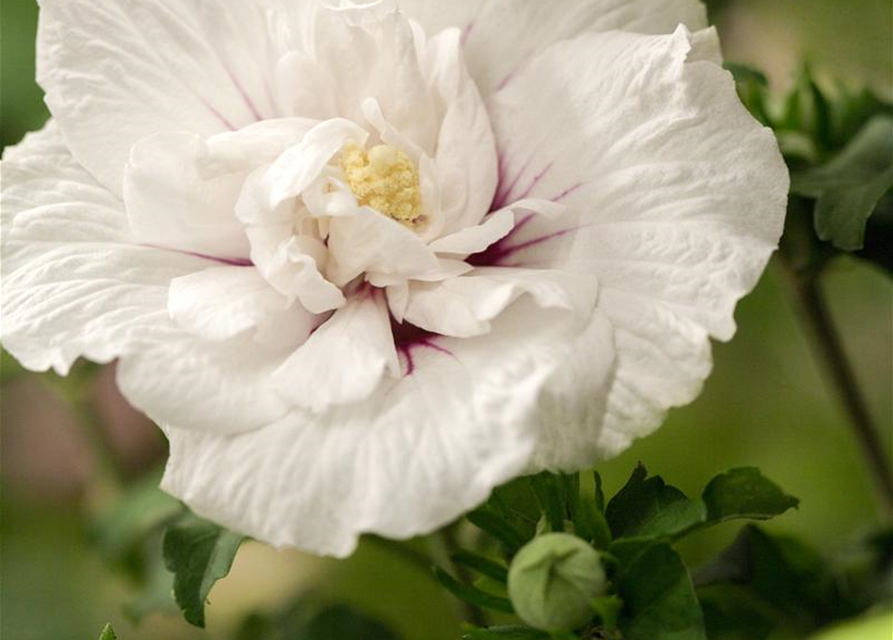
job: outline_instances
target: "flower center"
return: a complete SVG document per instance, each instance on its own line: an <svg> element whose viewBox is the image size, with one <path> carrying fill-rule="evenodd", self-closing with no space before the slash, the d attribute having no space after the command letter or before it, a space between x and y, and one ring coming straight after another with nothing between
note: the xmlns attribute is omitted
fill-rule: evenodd
<svg viewBox="0 0 893 640"><path fill-rule="evenodd" d="M372 207L381 213L407 226L412 226L419 221L422 215L421 206L421 191L418 171L406 154L390 145L382 144L367 150L354 143L350 143L343 148L339 164L359 205Z"/></svg>

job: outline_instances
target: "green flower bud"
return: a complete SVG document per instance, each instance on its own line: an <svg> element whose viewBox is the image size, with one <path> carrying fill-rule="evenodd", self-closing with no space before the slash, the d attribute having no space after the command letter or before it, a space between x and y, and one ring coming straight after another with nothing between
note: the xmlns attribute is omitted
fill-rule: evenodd
<svg viewBox="0 0 893 640"><path fill-rule="evenodd" d="M546 631L571 631L583 625L593 617L591 600L605 594L607 590L607 578L598 552L582 539L566 533L552 533L535 538L521 549L512 561L508 576L508 591L516 613L529 626Z"/></svg>

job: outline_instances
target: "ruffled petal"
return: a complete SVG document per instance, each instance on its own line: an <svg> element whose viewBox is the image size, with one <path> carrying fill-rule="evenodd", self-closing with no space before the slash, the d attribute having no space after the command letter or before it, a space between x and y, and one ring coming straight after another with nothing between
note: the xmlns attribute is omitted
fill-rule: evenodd
<svg viewBox="0 0 893 640"><path fill-rule="evenodd" d="M199 173L198 162L208 156L208 147L201 137L190 133L164 132L139 141L133 148L125 171L123 195L133 234L141 243L203 254L233 261L249 259L250 247L244 229L235 216L235 206L245 175L228 173L206 179Z"/></svg>
<svg viewBox="0 0 893 640"><path fill-rule="evenodd" d="M166 337L165 341L144 348L118 361L117 382L123 394L132 405L144 412L154 421L160 424L176 423L182 428L217 434L241 433L265 427L288 413L293 408L271 387L270 378L289 353L279 348L269 348L247 335L223 341L210 341L178 327L178 331Z"/></svg>
<svg viewBox="0 0 893 640"><path fill-rule="evenodd" d="M261 341L268 347L282 349L296 347L304 343L319 322L319 317L294 304L290 304L287 298L271 287L253 267L217 267L174 279L171 283L168 306L171 317L184 328L200 337L214 341L228 340L250 330L260 334Z"/></svg>
<svg viewBox="0 0 893 640"><path fill-rule="evenodd" d="M38 41L38 80L46 92L46 100L76 158L105 186L120 194L122 172L133 143L158 131L181 130L206 136L276 116L277 110L271 88L274 65L265 10L256 2L221 2L217 0L167 0L108 2L85 0L42 0Z"/></svg>
<svg viewBox="0 0 893 640"><path fill-rule="evenodd" d="M593 274L603 286L599 307L616 328L617 371L602 434L604 455L613 454L659 425L666 408L692 401L710 369L708 336L728 340L734 332L734 304L755 286L782 232L789 177L772 133L755 122L739 102L731 76L715 63L719 58L714 31L691 35L682 27L672 36L644 36L620 33L594 34L556 45L535 59L491 100L490 107L504 161L501 198L537 197L565 204L568 211L557 219L539 215L523 220L498 252L490 252L496 264L568 270ZM536 114L526 106L531 94L549 96ZM545 121L538 115L542 110L553 115Z"/></svg>
<svg viewBox="0 0 893 640"><path fill-rule="evenodd" d="M621 30L646 34L670 33L681 23L694 30L706 28L707 24L706 9L699 0L552 0L546 3L539 0L451 0L447 2L433 2L429 0L399 0L400 6L431 35L449 27L460 28L470 69L482 93L487 96L504 84L531 56L556 42L586 33L614 30Z"/></svg>
<svg viewBox="0 0 893 640"><path fill-rule="evenodd" d="M359 534L370 532L398 539L429 533L484 501L494 487L525 470L537 438L537 411L545 386L569 355L568 325L555 314L521 302L496 320L491 336L460 340L438 339L433 343L404 343L402 350L412 365L409 375L385 382L366 402L340 406L318 415L298 411L264 429L232 438L166 428L172 451L162 486L200 514L278 546L295 546L319 554L344 556L354 551Z"/></svg>
<svg viewBox="0 0 893 640"><path fill-rule="evenodd" d="M309 340L294 353L274 374L273 383L280 393L292 403L318 413L324 411L333 405L346 404L365 400L376 388L387 371L396 376L400 370L391 330L387 307L383 295L360 292L313 333Z"/></svg>
<svg viewBox="0 0 893 640"><path fill-rule="evenodd" d="M52 121L40 132L28 135L20 145L6 150L2 166L3 345L29 369L45 370L51 367L64 374L79 355L102 363L168 339L177 330L167 317L167 289L171 280L214 264L198 257L136 246L121 201L101 186L74 160L62 142L56 126Z"/></svg>
<svg viewBox="0 0 893 640"><path fill-rule="evenodd" d="M480 268L466 275L434 283L413 282L409 286L407 303L402 315L403 320L415 326L435 334L464 338L483 335L491 332L491 322L523 295L529 295L539 307L565 310L584 320L591 316L597 293L597 282L594 278L567 271L552 271L539 269Z"/></svg>

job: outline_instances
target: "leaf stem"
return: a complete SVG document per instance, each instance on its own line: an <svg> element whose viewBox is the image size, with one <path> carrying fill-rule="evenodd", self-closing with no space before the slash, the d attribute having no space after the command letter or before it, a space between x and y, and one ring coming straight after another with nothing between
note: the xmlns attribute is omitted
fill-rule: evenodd
<svg viewBox="0 0 893 640"><path fill-rule="evenodd" d="M847 413L852 430L870 470L874 482L879 503L888 519L893 519L893 474L877 429L868 410L866 402L859 388L856 378L830 314L818 278L818 272L810 270L800 271L786 260L785 265L789 281L800 310L801 319L808 328L812 338L811 343L815 356L821 361L830 383L834 386Z"/></svg>

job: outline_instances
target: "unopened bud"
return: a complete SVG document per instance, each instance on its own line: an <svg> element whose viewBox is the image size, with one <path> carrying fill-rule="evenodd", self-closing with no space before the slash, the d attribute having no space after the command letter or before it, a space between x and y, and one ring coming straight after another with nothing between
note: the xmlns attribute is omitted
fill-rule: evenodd
<svg viewBox="0 0 893 640"><path fill-rule="evenodd" d="M607 578L598 552L582 539L566 533L551 533L536 538L521 549L511 562L508 578L508 591L516 613L527 625L545 631L571 631L582 626L593 617L591 601L607 592Z"/></svg>

